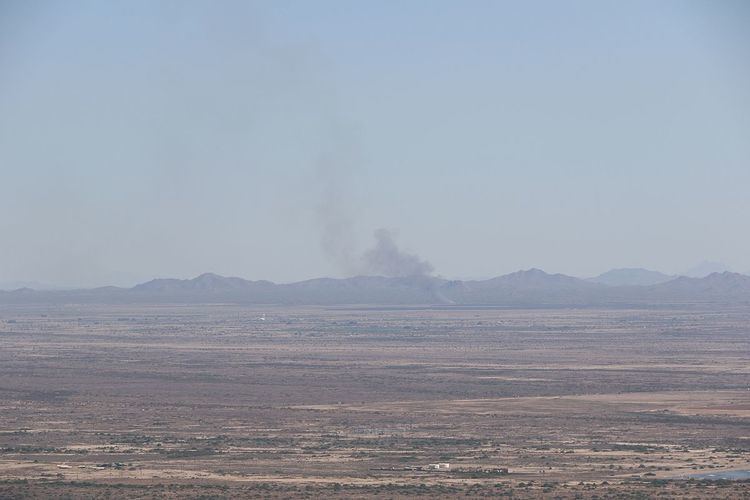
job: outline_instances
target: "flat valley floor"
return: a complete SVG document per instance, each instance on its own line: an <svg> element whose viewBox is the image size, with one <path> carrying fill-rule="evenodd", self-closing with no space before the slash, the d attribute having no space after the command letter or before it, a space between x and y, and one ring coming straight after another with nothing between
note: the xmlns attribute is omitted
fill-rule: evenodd
<svg viewBox="0 0 750 500"><path fill-rule="evenodd" d="M749 498L750 484L750 307L610 310L461 308L306 308L217 305L87 306L0 306L0 498L151 498L422 497L605 498ZM429 470L436 463L450 463L448 470Z"/></svg>

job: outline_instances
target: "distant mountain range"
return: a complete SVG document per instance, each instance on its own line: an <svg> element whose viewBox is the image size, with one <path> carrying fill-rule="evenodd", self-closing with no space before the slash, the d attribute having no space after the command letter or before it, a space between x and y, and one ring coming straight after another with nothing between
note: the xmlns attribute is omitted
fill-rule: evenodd
<svg viewBox="0 0 750 500"><path fill-rule="evenodd" d="M723 263L710 261L703 261L681 274L685 276L697 278L702 278L714 273L731 272L731 269Z"/></svg>
<svg viewBox="0 0 750 500"><path fill-rule="evenodd" d="M44 283L33 281L9 281L7 282L0 282L0 290L14 290L24 288L30 288L36 290L61 290L70 289L70 287L52 285Z"/></svg>
<svg viewBox="0 0 750 500"><path fill-rule="evenodd" d="M157 279L128 288L108 287L89 289L60 291L24 289L0 292L0 303L228 303L253 304L343 305L347 304L414 305L425 304L530 307L589 307L694 303L750 304L750 276L727 272L711 274L704 278L672 277L640 269L615 270L592 279L586 280L559 274L549 274L536 268L485 280L449 280L428 276L418 276L397 278L364 276L340 279L322 278L287 284L277 284L267 281L253 281L207 273L192 279Z"/></svg>
<svg viewBox="0 0 750 500"><path fill-rule="evenodd" d="M621 269L613 269L593 278L589 278L587 281L613 286L646 286L660 284L675 279L675 276L667 275L660 272L639 268L623 268Z"/></svg>

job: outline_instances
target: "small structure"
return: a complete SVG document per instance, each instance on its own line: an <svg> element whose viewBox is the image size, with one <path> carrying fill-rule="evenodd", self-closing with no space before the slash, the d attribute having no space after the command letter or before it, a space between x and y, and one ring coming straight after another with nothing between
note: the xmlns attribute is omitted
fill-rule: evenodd
<svg viewBox="0 0 750 500"><path fill-rule="evenodd" d="M428 464L427 469L428 470L441 471L445 471L450 470L450 464L448 463L431 463L433 464Z"/></svg>

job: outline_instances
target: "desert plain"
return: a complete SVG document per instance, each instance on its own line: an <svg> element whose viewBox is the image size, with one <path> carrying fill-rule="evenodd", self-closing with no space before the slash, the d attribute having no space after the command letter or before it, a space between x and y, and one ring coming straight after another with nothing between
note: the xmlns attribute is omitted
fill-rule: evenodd
<svg viewBox="0 0 750 500"><path fill-rule="evenodd" d="M319 307L211 305L87 305L8 305L0 307L0 498L203 498L372 497L653 498L748 498L750 487L750 308L698 306L628 309L453 307Z"/></svg>

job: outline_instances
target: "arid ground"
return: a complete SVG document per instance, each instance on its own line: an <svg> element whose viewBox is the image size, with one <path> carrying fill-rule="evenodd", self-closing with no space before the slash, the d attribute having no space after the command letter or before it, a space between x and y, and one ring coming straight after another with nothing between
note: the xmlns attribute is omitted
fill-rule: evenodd
<svg viewBox="0 0 750 500"><path fill-rule="evenodd" d="M215 306L86 306L5 306L0 309L0 498L33 497L117 498L186 497L407 497L504 496L542 498L647 497L748 498L750 487L750 308L608 310L460 308L315 308ZM449 470L429 470L434 463L449 463Z"/></svg>

